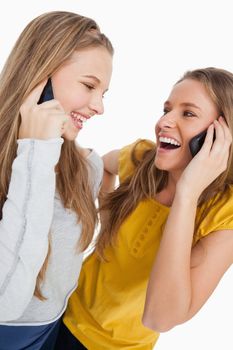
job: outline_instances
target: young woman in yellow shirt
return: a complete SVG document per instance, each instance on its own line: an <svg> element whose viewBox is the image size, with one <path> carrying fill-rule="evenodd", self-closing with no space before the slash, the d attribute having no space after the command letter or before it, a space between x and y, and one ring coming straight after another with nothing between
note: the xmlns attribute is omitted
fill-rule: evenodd
<svg viewBox="0 0 233 350"><path fill-rule="evenodd" d="M119 187L107 195L102 203L102 226L95 250L86 260L81 271L78 287L70 299L57 342L57 349L79 349L102 350L133 349L150 350L154 347L160 332L164 332L192 318L205 303L233 261L233 156L232 152L233 116L233 74L225 70L214 68L206 68L187 72L174 86L164 105L164 111L155 128L156 144L147 140L139 140L134 144L107 154L103 157L106 171L105 189L110 190L115 176L119 174L120 183ZM207 131L203 146L195 149L190 149L190 141L198 134Z"/></svg>

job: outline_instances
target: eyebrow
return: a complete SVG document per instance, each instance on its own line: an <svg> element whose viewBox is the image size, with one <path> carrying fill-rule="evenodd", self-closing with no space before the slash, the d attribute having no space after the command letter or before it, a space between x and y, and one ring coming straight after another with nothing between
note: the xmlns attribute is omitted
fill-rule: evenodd
<svg viewBox="0 0 233 350"><path fill-rule="evenodd" d="M199 107L193 103L189 102L184 102L186 103L182 103L181 106L188 107L192 107L197 109L200 110L200 107ZM163 104L166 105L170 105L170 103L171 102L167 101Z"/></svg>
<svg viewBox="0 0 233 350"><path fill-rule="evenodd" d="M196 105L192 103L188 102L187 103L183 103L180 105L187 107L191 107L201 110L199 109L201 108Z"/></svg>
<svg viewBox="0 0 233 350"><path fill-rule="evenodd" d="M88 78L94 79L96 82L100 83L100 79L93 75L83 75L83 77Z"/></svg>

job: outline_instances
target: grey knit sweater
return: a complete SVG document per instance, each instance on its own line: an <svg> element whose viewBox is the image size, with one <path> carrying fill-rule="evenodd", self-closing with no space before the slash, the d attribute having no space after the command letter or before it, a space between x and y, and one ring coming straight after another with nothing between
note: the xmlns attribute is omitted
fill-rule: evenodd
<svg viewBox="0 0 233 350"><path fill-rule="evenodd" d="M84 254L77 253L77 244L81 231L81 225L77 223L77 217L72 211L64 208L56 192L55 179L55 166L59 159L63 138L58 138L45 141L28 139L18 140L17 156L13 162L11 179L7 199L3 208L3 215L0 224L0 324L15 325L40 325L49 323L58 319L64 311L69 297L76 286ZM93 184L93 194L96 198L102 178L103 170L102 159L92 150L87 159L90 164L90 178ZM49 231L51 235L51 252L44 282L42 288L42 293L46 300L42 301L33 296L37 276L47 254Z"/></svg>

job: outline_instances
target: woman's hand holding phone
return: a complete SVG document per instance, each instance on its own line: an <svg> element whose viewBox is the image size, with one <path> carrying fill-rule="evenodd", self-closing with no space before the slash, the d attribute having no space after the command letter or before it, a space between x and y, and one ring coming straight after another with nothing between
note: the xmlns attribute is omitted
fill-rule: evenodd
<svg viewBox="0 0 233 350"><path fill-rule="evenodd" d="M197 200L205 188L217 178L220 174L226 170L230 147L232 143L232 137L229 129L223 117L218 118L220 119L214 121L214 123L210 125L207 131L204 143L200 150L187 166L181 176L177 184L177 190L179 190L195 200ZM216 138L214 142L213 142L214 134L215 132Z"/></svg>
<svg viewBox="0 0 233 350"><path fill-rule="evenodd" d="M18 138L21 139L26 138L39 139L43 140L61 137L63 130L64 123L68 120L68 117L63 109L61 105L57 100L53 99L42 103L41 98L42 94L47 83L47 81L45 81L40 84L34 88L24 101L20 108L21 120L21 125L20 125ZM37 104L39 100L40 104Z"/></svg>
<svg viewBox="0 0 233 350"><path fill-rule="evenodd" d="M205 130L203 131L194 137L193 137L189 143L190 153L191 151L192 157L193 157L199 152L205 140L207 132L207 130ZM216 137L214 129L213 141L213 143Z"/></svg>

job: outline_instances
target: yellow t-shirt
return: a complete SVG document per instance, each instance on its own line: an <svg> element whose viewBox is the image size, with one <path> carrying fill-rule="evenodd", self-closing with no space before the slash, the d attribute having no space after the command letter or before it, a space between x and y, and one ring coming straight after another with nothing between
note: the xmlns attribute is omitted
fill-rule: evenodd
<svg viewBox="0 0 233 350"><path fill-rule="evenodd" d="M104 350L129 349L152 350L157 340L159 334L143 326L141 320L143 312L147 285L149 276L159 245L164 225L169 213L169 208L152 199L141 202L134 211L125 221L119 230L117 244L114 248L110 247L106 249L107 262L101 262L94 252L87 258L83 265L79 280L79 286L70 298L64 321L66 325L75 337L89 350ZM233 229L233 188L229 186L229 189L215 207L211 208L208 214L201 223L195 236L195 241L213 231L224 229ZM122 149L120 156L119 173L121 181L133 173L134 168L130 159L132 144ZM137 157L141 157L144 150L154 148L154 143L142 139L137 148ZM204 210L202 206L197 211L197 218ZM206 205L211 206L211 200Z"/></svg>

